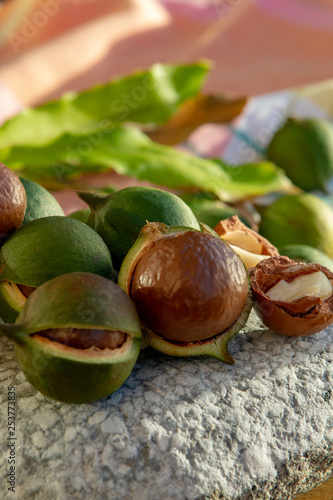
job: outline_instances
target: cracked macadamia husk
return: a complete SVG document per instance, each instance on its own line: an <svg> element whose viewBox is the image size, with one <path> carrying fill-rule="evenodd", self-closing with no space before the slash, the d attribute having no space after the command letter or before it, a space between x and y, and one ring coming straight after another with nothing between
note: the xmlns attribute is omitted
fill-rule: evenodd
<svg viewBox="0 0 333 500"><path fill-rule="evenodd" d="M227 219L222 220L215 226L214 230L222 239L228 243L241 258L248 269L257 265L257 263L272 256L278 257L279 253L276 247L272 245L269 241L253 230L248 227L239 219L237 215L235 215Z"/></svg>
<svg viewBox="0 0 333 500"><path fill-rule="evenodd" d="M316 263L298 263L286 257L272 257L262 261L249 271L254 297L254 309L264 324L273 331L289 336L308 336L323 330L333 322L333 273L328 269ZM320 273L309 279L316 280L321 277L329 291L324 297L320 298L320 292L315 292L316 286L309 287L309 293L305 287L299 294L304 296L291 300L287 300L287 293L284 300L273 300L267 295L272 293L272 289L282 280L289 284L297 279L315 273Z"/></svg>

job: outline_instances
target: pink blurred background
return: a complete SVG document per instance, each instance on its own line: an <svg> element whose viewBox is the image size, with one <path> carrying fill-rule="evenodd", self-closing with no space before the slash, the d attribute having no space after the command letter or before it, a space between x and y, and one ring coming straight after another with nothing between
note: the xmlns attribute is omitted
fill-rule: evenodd
<svg viewBox="0 0 333 500"><path fill-rule="evenodd" d="M210 92L252 96L333 78L333 2L329 0L249 0L9 0L0 6L0 123L26 106L35 105L59 96L66 91L83 89L158 62L182 63L207 58L215 62L204 90ZM218 143L227 140L227 134L219 129L215 133L197 135L197 141L208 142L207 151L211 147L218 153ZM91 178L92 183L118 182L122 186L134 181L110 174L107 179ZM56 194L68 212L73 210L73 199L67 192Z"/></svg>
<svg viewBox="0 0 333 500"><path fill-rule="evenodd" d="M20 104L29 105L57 96L65 90L84 88L97 82L106 81L116 75L128 73L138 68L146 67L155 62L183 62L205 57L216 62L207 84L207 90L252 95L326 79L333 77L333 3L328 0L260 0L256 1L226 0L108 0L9 0L0 6L0 80L7 85Z"/></svg>

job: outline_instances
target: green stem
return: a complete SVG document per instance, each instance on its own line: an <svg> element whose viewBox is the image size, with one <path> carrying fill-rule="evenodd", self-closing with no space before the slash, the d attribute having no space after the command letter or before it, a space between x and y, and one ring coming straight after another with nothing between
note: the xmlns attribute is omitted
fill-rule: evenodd
<svg viewBox="0 0 333 500"><path fill-rule="evenodd" d="M5 337L12 342L16 344L21 344L23 341L23 337L27 335L24 331L22 324L17 324L13 325L9 324L5 324L1 319L0 326L0 335L4 336Z"/></svg>
<svg viewBox="0 0 333 500"><path fill-rule="evenodd" d="M79 197L81 199L92 209L96 209L102 200L104 200L108 195L101 194L85 191L76 191L76 193Z"/></svg>

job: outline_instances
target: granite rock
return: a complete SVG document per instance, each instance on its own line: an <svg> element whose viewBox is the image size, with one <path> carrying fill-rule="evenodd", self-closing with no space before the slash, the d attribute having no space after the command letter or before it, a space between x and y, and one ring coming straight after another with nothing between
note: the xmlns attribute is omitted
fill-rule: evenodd
<svg viewBox="0 0 333 500"><path fill-rule="evenodd" d="M248 500L253 499L284 500L321 482L333 472L333 327L307 338L285 337L265 330L252 312L246 327L231 343L230 350L236 361L236 365L228 366L210 358L172 358L148 349L142 352L130 377L116 393L94 404L68 405L53 401L36 392L25 379L17 364L13 348L6 340L0 339L1 423L0 431L4 452L1 457L3 499L59 500L68 499L118 500L134 498L138 500L218 500ZM15 493L8 490L6 475L9 471L7 444L9 436L7 423L8 403L7 387L15 386L16 400L15 457Z"/></svg>

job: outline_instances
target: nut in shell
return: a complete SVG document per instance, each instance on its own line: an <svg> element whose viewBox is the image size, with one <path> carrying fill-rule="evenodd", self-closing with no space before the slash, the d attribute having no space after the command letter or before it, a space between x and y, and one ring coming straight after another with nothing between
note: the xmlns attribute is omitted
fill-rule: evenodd
<svg viewBox="0 0 333 500"><path fill-rule="evenodd" d="M256 267L249 270L254 296L254 308L264 325L273 331L289 336L309 336L322 330L333 322L333 273L323 266L313 263L298 263L286 257L272 257L258 263Z"/></svg>
<svg viewBox="0 0 333 500"><path fill-rule="evenodd" d="M27 203L27 199L25 189L18 176L10 169L0 162L0 240L5 238L19 227L20 227L24 219Z"/></svg>
<svg viewBox="0 0 333 500"><path fill-rule="evenodd" d="M45 396L67 403L87 403L106 397L118 389L129 376L139 354L142 339L140 322L134 304L125 292L111 280L92 273L75 272L59 276L39 286L26 301L17 319L15 324L0 324L0 333L15 343L17 358L28 381Z"/></svg>
<svg viewBox="0 0 333 500"><path fill-rule="evenodd" d="M222 220L215 226L214 231L225 241L229 244L240 257L244 263L247 269L257 266L257 263L272 256L279 256L278 250L265 238L242 223L236 214L228 219Z"/></svg>
<svg viewBox="0 0 333 500"><path fill-rule="evenodd" d="M231 247L211 232L199 231L184 227L174 228L156 223L150 223L143 228L136 243L126 257L120 270L118 283L132 298L137 308L139 316L149 336L149 341L151 346L165 353L177 356L210 355L229 363L234 362L226 350L227 341L240 330L246 320L252 305L252 299L247 272L241 260ZM223 345L218 347L217 337Z"/></svg>

